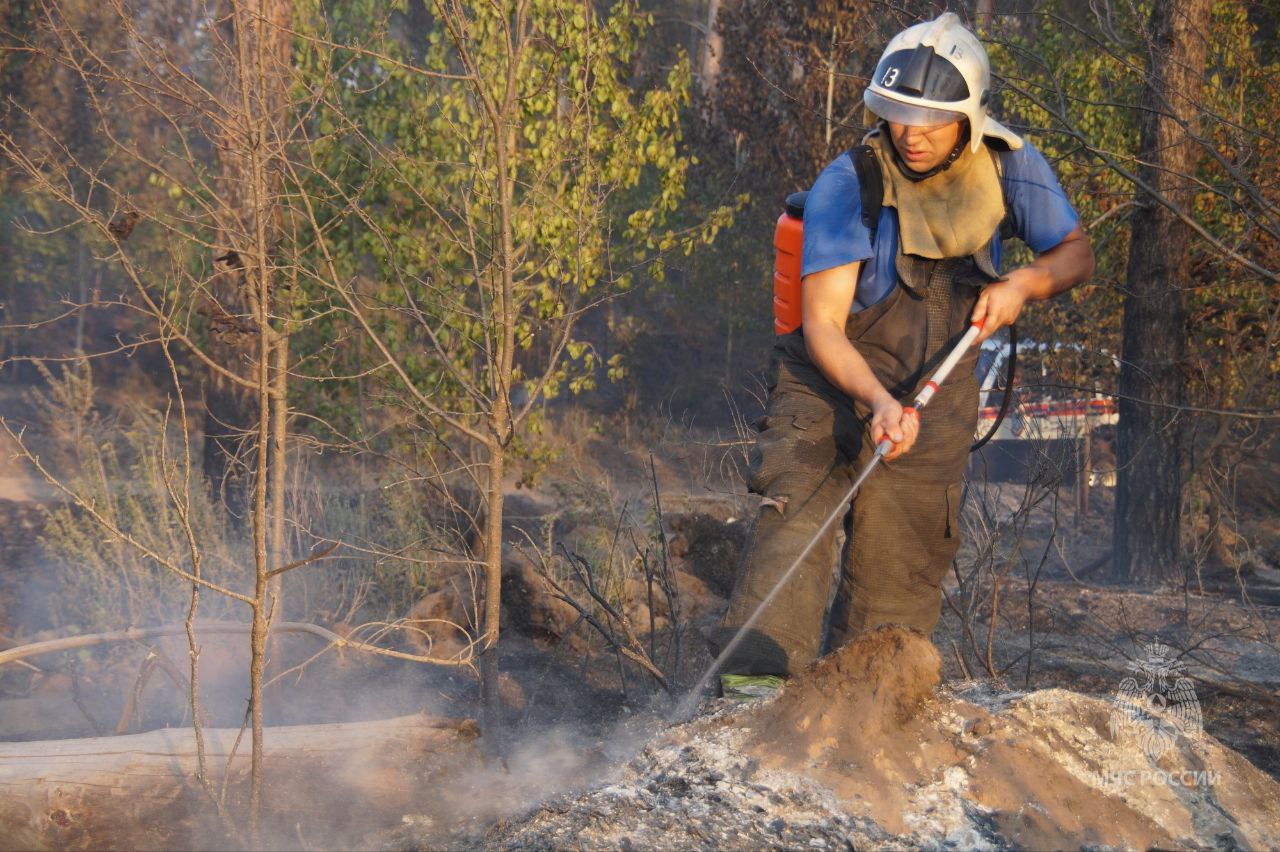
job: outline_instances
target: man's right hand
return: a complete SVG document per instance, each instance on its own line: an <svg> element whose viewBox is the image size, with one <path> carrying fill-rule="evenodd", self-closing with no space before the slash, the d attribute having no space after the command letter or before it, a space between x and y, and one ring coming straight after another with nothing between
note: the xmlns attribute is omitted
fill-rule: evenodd
<svg viewBox="0 0 1280 852"><path fill-rule="evenodd" d="M883 438L888 437L895 445L884 457L886 461L892 461L909 451L918 437L920 424L919 414L913 409L907 410L887 392L883 392L872 406L871 430L873 442L878 445Z"/></svg>

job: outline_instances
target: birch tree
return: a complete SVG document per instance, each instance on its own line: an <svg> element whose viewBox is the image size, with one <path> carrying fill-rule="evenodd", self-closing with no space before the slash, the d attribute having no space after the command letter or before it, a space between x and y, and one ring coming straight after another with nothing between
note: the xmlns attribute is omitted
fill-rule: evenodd
<svg viewBox="0 0 1280 852"><path fill-rule="evenodd" d="M727 221L727 209L681 231L667 223L682 201L691 158L682 150L680 112L688 101L692 70L683 55L647 92L632 89L632 60L652 21L630 0L604 8L569 0L505 0L499 3L441 0L427 5L426 43L348 44L336 63L354 84L318 119L338 143L309 166L313 179L327 180L335 203L313 208L318 233L335 217L356 217L359 225L318 246L334 269L324 280L334 306L346 313L365 337L386 387L435 449L415 475L455 494L466 488L480 496L471 518L477 530L471 562L480 571L483 597L477 620L486 724L496 726L504 519L504 484L514 446L537 420L544 401L561 393L582 391L623 369L618 356L576 338L575 326L590 310L627 292L641 272L661 279L665 254L708 241ZM377 270L336 273L352 238ZM359 175L359 193L348 192L332 175L342 168ZM369 2L351 13L377 19L384 6ZM311 37L316 48L344 39L332 32ZM378 99L355 95L361 85L380 92Z"/></svg>

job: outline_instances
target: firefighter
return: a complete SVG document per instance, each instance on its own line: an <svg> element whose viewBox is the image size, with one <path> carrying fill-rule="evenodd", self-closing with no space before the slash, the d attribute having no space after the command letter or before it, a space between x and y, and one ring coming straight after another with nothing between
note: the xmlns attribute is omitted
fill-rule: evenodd
<svg viewBox="0 0 1280 852"><path fill-rule="evenodd" d="M1089 277L1094 256L1076 214L1042 153L987 114L991 93L989 59L979 40L951 12L898 33L887 46L864 93L869 145L883 182L880 213L871 224L862 220L863 193L852 152L839 156L819 175L804 205L802 327L775 339L767 403L750 463L747 486L761 500L723 623L709 638L717 654L737 634L847 492L853 477L886 434L897 446L861 488L844 520L846 537L833 599L831 594L836 530L833 524L720 669L724 692L739 696L769 691L814 660L824 645L835 649L862 630L893 622L931 634L941 613L941 583L961 540L957 519L964 469L978 414L975 346L931 403L924 423L904 406L972 321L985 320L980 341L1015 321L1027 301L1049 299ZM1037 255L1033 263L999 276L1002 225Z"/></svg>

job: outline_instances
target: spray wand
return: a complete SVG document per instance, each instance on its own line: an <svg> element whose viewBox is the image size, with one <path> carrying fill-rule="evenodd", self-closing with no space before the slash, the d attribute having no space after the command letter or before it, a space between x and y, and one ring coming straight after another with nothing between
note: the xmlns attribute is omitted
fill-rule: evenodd
<svg viewBox="0 0 1280 852"><path fill-rule="evenodd" d="M894 447L895 443L886 435L877 445L873 454L842 499L772 589L738 630L716 659L701 676L678 707L676 715L679 719L687 718L695 708L700 691L706 682L741 644L748 630L754 627L763 612L773 601L830 526L847 511L847 506L877 465ZM985 320L978 320L973 323L917 394L911 406L903 410L918 412L925 408L981 332Z"/></svg>

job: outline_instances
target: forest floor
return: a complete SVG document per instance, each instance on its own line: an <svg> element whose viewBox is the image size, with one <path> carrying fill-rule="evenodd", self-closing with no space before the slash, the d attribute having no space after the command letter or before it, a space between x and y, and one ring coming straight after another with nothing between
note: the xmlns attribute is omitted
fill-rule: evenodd
<svg viewBox="0 0 1280 852"><path fill-rule="evenodd" d="M1280 653L1280 532L1270 492L1242 504L1238 526L1252 544L1251 558L1239 571L1202 567L1187 585L1146 588L1108 583L1103 566L1109 547L1111 494L1097 486L1088 515L1072 517L1070 488L1049 487L1029 509L1025 484L974 482L966 507L967 542L944 588L948 601L934 639L943 687L1023 693L1059 688L1111 701L1161 642L1192 682L1204 729L1274 779L1280 779ZM545 434L557 454L517 488L518 473L510 482L507 513L510 543L551 542L568 552L611 553L624 526L655 559L665 547L679 601L677 611L647 599L638 560L619 560L609 588L676 692L688 687L710 662L702 635L722 613L756 501L740 484L749 432L668 421L634 424L571 408L552 415ZM552 797L608 780L666 726L672 704L652 678L608 647L603 631L565 617L564 604L527 572L508 606L502 654L505 741L517 745L501 773L483 772L472 781L493 791L482 808L461 809L449 830L388 826L377 845L418 846L424 837L476 841ZM40 671L9 666L0 672L0 740L40 740L94 736L186 724L182 694L163 678L141 679L139 664L148 647L104 657L69 655L31 660ZM389 717L421 711L452 717L478 717L478 685L468 669L430 669L394 661L330 653L286 684L267 711L273 724L299 724ZM31 577L42 570L40 539L45 513L57 498L5 448L0 448L0 643L28 642L57 633L32 618ZM233 643L210 640L203 653L210 724L236 726L243 713L243 658ZM303 660L316 650L313 639L284 639L280 652L286 664ZM185 660L185 644L175 640L150 647L171 660ZM1270 468L1255 478L1268 489L1280 489L1280 480ZM6 395L0 413L21 414L21 400ZM995 537L995 558L983 563L983 546ZM585 589L565 587L586 602Z"/></svg>

